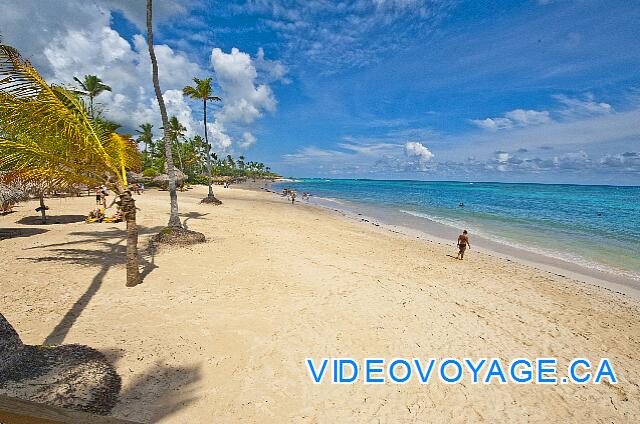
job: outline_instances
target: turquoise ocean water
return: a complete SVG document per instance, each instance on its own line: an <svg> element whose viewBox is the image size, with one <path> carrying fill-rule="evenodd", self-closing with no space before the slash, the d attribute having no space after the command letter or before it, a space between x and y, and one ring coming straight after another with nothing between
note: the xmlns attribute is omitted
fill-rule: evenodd
<svg viewBox="0 0 640 424"><path fill-rule="evenodd" d="M640 187L620 186L605 186L447 182L316 179L302 179L297 182L275 184L274 188L280 190L285 187L313 194L312 198L323 198L346 202L353 208L361 205L369 210L377 208L410 217L413 222L418 219L434 222L459 229L466 228L473 234L507 245L516 247L602 271L614 273L640 282Z"/></svg>

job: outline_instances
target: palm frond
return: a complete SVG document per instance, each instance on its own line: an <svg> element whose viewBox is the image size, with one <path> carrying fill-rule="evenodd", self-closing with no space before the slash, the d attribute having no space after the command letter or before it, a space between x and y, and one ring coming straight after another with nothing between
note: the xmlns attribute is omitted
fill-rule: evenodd
<svg viewBox="0 0 640 424"><path fill-rule="evenodd" d="M82 182L113 181L109 175L116 177L121 187L126 187L126 169L136 168L140 162L135 144L130 137L113 134L113 125L90 117L86 107L76 94L60 86L49 86L28 61L22 60L16 50L7 46L0 46L0 163L20 173L22 178L60 184L65 181L75 183ZM74 78L85 88L81 80Z"/></svg>

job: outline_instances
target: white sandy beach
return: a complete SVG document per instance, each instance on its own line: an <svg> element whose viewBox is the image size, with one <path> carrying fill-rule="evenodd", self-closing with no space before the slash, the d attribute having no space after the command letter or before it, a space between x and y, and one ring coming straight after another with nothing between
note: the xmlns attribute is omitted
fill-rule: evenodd
<svg viewBox="0 0 640 424"><path fill-rule="evenodd" d="M13 214L0 216L1 281L0 309L28 344L84 343L106 353L123 379L123 391L112 415L142 422L186 423L203 422L328 422L391 422L634 423L640 421L640 300L471 249L464 262L452 259L456 246L433 243L346 218L332 211L303 204L292 206L274 194L235 188L215 191L224 204L218 207L199 204L206 187L179 194L181 215L189 228L206 234L208 243L185 248L164 249L154 255L144 253L145 281L140 287L125 288L124 250L125 242L124 224L59 223L45 226L25 223L25 217L34 216L35 201L20 205ZM312 384L304 362L307 357L395 358L498 357L507 362L514 357L559 357L561 370L572 357L610 358L620 381L618 385L521 385L421 384L350 385ZM137 199L142 246L167 223L168 193L149 191ZM84 215L93 207L93 197L48 199L51 215ZM22 237L4 238L9 228L22 230Z"/></svg>

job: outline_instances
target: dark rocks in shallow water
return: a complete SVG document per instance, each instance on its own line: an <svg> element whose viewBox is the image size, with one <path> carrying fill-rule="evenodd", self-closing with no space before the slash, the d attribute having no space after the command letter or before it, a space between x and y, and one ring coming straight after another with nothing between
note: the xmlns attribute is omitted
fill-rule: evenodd
<svg viewBox="0 0 640 424"><path fill-rule="evenodd" d="M121 379L102 353L87 346L73 344L56 346L43 345L39 346L24 345L15 330L0 313L0 393L13 397L56 406L103 415L107 415L116 404L121 387Z"/></svg>

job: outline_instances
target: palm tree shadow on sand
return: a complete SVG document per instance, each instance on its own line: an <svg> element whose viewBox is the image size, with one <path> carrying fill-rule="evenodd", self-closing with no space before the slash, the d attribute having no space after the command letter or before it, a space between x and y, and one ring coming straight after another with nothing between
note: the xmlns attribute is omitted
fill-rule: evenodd
<svg viewBox="0 0 640 424"><path fill-rule="evenodd" d="M84 236L85 238L64 243L37 246L29 249L39 249L48 248L52 255L35 258L20 258L36 262L58 262L91 266L99 266L99 270L85 291L69 310L46 338L43 344L52 345L61 344L64 340L70 329L102 285L105 276L112 266L126 264L126 232L119 229L114 228L106 231L71 232L71 236ZM153 249L147 249L146 253L141 251L140 260L143 270L140 274L143 278L150 274L157 266ZM86 249L79 247L72 248L63 246L81 246L88 243L99 243L103 249ZM149 228L139 227L140 234L157 233L162 227L155 227Z"/></svg>
<svg viewBox="0 0 640 424"><path fill-rule="evenodd" d="M201 213L196 211L186 212L188 213L179 214L184 218L183 223L183 227L188 230L188 221L194 219L200 219L210 214L208 213Z"/></svg>
<svg viewBox="0 0 640 424"><path fill-rule="evenodd" d="M159 360L125 385L119 393L117 402L110 415L142 422L155 422L180 410L196 401L194 384L201 379L201 366L197 365L179 367L167 365ZM22 258L36 262L57 262L99 267L98 271L85 291L66 313L44 341L43 345L55 345L62 344L69 331L102 285L105 276L111 267L126 264L126 232L116 228L112 229L70 233L74 236L80 236L84 238L68 242L37 246L29 249L48 249L49 255L36 258ZM154 251L151 247L141 252L140 261L143 268L141 273L143 278L148 275L156 268ZM115 365L122 356L122 352L118 349L101 350L110 363ZM139 227L140 234L156 234L162 227ZM92 243L101 245L96 248L86 249L82 246Z"/></svg>
<svg viewBox="0 0 640 424"><path fill-rule="evenodd" d="M47 220L44 225L57 224L62 224L77 223L85 221L87 215L47 215ZM15 222L17 223L25 225L43 225L42 219L42 217L38 216L26 216Z"/></svg>
<svg viewBox="0 0 640 424"><path fill-rule="evenodd" d="M3 240L19 237L28 237L45 233L50 230L39 228L33 228L17 227L15 228L0 228L0 241Z"/></svg>
<svg viewBox="0 0 640 424"><path fill-rule="evenodd" d="M177 412L181 409L190 405L198 400L196 383L202 379L201 365L181 366L169 366L159 360L125 384L120 393L118 402L110 413L114 416L142 422L156 422ZM101 351L114 366L122 358L122 352L118 349Z"/></svg>

